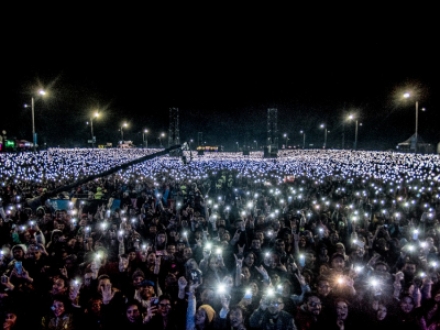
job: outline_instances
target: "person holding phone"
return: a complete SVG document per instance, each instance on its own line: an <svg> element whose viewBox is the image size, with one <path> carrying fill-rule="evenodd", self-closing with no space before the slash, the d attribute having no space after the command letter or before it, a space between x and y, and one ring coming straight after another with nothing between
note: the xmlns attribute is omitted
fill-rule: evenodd
<svg viewBox="0 0 440 330"><path fill-rule="evenodd" d="M170 295L161 295L158 299L158 304L153 304L149 307L147 309L146 315L143 320L143 324L148 326L149 329L162 330L170 330L182 328L179 324L183 318L179 319L175 314L175 311L173 307L173 301Z"/></svg>

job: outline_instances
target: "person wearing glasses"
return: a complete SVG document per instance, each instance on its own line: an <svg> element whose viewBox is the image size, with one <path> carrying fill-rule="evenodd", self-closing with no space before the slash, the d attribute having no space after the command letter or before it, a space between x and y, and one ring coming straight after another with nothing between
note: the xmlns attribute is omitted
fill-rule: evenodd
<svg viewBox="0 0 440 330"><path fill-rule="evenodd" d="M149 329L160 330L176 330L185 329L185 323L183 318L179 318L175 315L174 310L172 303L172 298L168 295L161 295L158 299L154 299L151 303L150 307L147 308L147 314L143 320L143 324L148 326Z"/></svg>
<svg viewBox="0 0 440 330"><path fill-rule="evenodd" d="M292 315L287 312L283 310L283 304L282 297L278 294L271 294L267 293L261 300L260 305L251 315L249 319L249 323L250 327L254 329L269 330L295 330L297 329Z"/></svg>

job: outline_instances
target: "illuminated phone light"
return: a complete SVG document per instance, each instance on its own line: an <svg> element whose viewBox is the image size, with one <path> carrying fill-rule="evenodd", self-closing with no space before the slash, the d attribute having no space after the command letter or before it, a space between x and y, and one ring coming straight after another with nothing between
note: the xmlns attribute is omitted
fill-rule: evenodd
<svg viewBox="0 0 440 330"><path fill-rule="evenodd" d="M275 290L272 288L268 288L266 292L266 295L269 297L271 297L275 295Z"/></svg>
<svg viewBox="0 0 440 330"><path fill-rule="evenodd" d="M219 284L217 288L219 294L225 293L226 291L226 286L223 284Z"/></svg>
<svg viewBox="0 0 440 330"><path fill-rule="evenodd" d="M355 273L360 273L362 271L363 267L361 266L357 266L353 269L357 272Z"/></svg>

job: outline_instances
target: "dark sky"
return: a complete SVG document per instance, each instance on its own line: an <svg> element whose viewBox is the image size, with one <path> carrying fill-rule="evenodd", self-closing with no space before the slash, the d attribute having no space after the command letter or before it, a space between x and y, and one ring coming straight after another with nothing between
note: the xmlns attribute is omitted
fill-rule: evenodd
<svg viewBox="0 0 440 330"><path fill-rule="evenodd" d="M40 141L52 145L84 145L90 135L90 128L85 124L93 109L99 107L103 115L94 125L98 143L115 142L120 138L119 128L124 120L130 124L123 135L139 144L142 139L141 129L149 128L149 145L157 144L159 134L168 130L169 107L179 107L181 140L196 139L200 130L207 144L235 145L236 140L242 145L247 140L263 142L266 136L266 114L269 107L278 108L278 127L280 134L287 133L290 139L289 144L302 144L301 130L306 130L307 144L322 145L324 135L319 125L326 122L329 130L328 146L341 147L343 131L347 148L353 143L355 123L343 122L349 113L357 113L362 124L359 130L359 148L386 150L411 136L415 129L415 101L397 102L397 97L407 88L417 88L420 107L426 107L427 112L419 112L419 135L430 143L440 142L439 115L439 73L438 28L429 17L432 8L407 8L402 12L348 9L334 11L332 15L324 8L318 13L285 8L269 9L261 8L257 14L250 10L201 8L176 8L159 11L123 7L90 9L56 8L44 13L43 9L20 13L8 29L3 44L4 61L1 128L8 130L8 135L31 140L31 110L22 108L24 103L30 103L31 92L41 85L48 89L50 96L35 103L36 127Z"/></svg>

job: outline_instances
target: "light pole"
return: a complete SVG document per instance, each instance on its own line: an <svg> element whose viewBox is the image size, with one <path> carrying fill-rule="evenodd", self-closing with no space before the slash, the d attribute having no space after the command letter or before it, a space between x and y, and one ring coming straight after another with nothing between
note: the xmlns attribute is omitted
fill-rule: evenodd
<svg viewBox="0 0 440 330"><path fill-rule="evenodd" d="M320 127L321 128L325 129L324 130L324 140L323 149L326 149L327 139L327 135L328 131L326 126L325 124L321 124Z"/></svg>
<svg viewBox="0 0 440 330"><path fill-rule="evenodd" d="M189 144L189 149L192 150L191 147L192 149L192 143L195 141L192 139L190 139Z"/></svg>
<svg viewBox="0 0 440 330"><path fill-rule="evenodd" d="M305 131L301 130L300 133L301 134L303 135L303 149L305 149L305 145L306 135Z"/></svg>
<svg viewBox="0 0 440 330"><path fill-rule="evenodd" d="M99 116L99 112L95 112L91 118L90 122L91 124L91 134L92 144L92 148L94 148L95 140L96 140L94 136L93 126L93 122L94 118L98 118Z"/></svg>
<svg viewBox="0 0 440 330"><path fill-rule="evenodd" d="M161 133L159 137L160 145L160 147L163 147L162 142L162 138L165 137L165 133Z"/></svg>
<svg viewBox="0 0 440 330"><path fill-rule="evenodd" d="M123 127L127 127L129 125L125 122L121 125L120 129L121 135L121 142L122 144L124 140L123 139Z"/></svg>
<svg viewBox="0 0 440 330"><path fill-rule="evenodd" d="M237 150L238 152L240 148L239 147L239 142L236 142Z"/></svg>
<svg viewBox="0 0 440 330"><path fill-rule="evenodd" d="M35 128L35 124L34 105L35 101L33 95L31 98L31 103L32 121L32 131L33 139L32 137L33 145L33 149L34 153L36 151L37 137ZM43 90L39 90L38 93L38 94L43 96L47 93ZM27 103L26 105L25 103L25 107L28 107Z"/></svg>
<svg viewBox="0 0 440 330"><path fill-rule="evenodd" d="M418 100L416 100L415 105L415 135L414 133L415 141L415 153L417 153L418 149L418 109ZM404 98L410 98L411 96L412 95L408 92L403 95ZM423 108L420 110L424 111L427 109Z"/></svg>
<svg viewBox="0 0 440 330"><path fill-rule="evenodd" d="M355 120L355 137L354 146L354 150L357 150L358 132L358 129L359 123L357 118L355 119L354 115L350 115L349 118L349 120Z"/></svg>
<svg viewBox="0 0 440 330"><path fill-rule="evenodd" d="M285 139L285 149L287 149L287 145L288 139L287 133L284 133L283 136Z"/></svg>
<svg viewBox="0 0 440 330"><path fill-rule="evenodd" d="M142 131L143 136L142 134L143 138L143 147L147 148L148 146L148 141L149 140L145 139L145 134L147 134L149 132L148 129L144 129L143 133Z"/></svg>
<svg viewBox="0 0 440 330"><path fill-rule="evenodd" d="M255 150L258 150L258 145L256 140L253 141L255 145Z"/></svg>

